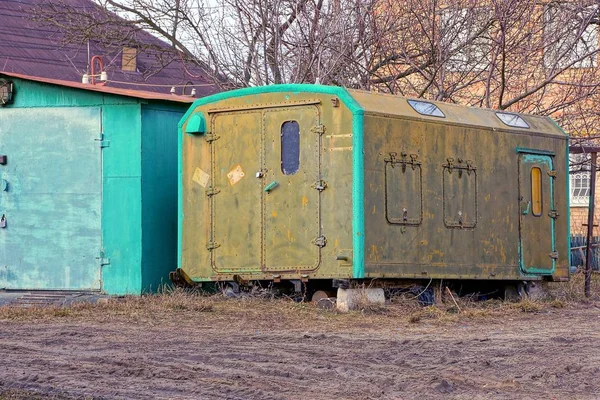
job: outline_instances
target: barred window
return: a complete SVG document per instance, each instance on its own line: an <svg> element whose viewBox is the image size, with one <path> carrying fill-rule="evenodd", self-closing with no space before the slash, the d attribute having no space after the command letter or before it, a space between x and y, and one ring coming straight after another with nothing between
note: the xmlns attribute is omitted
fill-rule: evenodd
<svg viewBox="0 0 600 400"><path fill-rule="evenodd" d="M571 205L588 205L589 201L590 191L590 172L579 172L570 174Z"/></svg>

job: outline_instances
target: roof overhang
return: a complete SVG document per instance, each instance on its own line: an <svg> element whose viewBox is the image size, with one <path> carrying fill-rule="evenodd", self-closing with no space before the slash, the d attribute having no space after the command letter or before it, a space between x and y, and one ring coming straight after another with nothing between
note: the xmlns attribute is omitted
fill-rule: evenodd
<svg viewBox="0 0 600 400"><path fill-rule="evenodd" d="M0 77L3 76L38 82L48 84L77 89L98 92L107 94L123 96L149 100L156 100L169 101L183 103L191 103L198 99L193 97L169 94L164 94L147 91L133 90L112 87L104 85L83 84L83 83L53 79L31 76L10 72L0 71Z"/></svg>

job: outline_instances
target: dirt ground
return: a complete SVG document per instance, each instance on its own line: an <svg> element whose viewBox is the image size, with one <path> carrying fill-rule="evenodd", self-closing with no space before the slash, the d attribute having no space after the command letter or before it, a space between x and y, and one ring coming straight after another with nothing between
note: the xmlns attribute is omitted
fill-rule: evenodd
<svg viewBox="0 0 600 400"><path fill-rule="evenodd" d="M445 305L425 308L401 302L379 309L343 314L285 300L203 298L180 295L165 299L127 299L113 304L75 307L68 309L0 309L0 399L151 399L545 399L600 399L600 303L565 302L502 304L491 304L448 312Z"/></svg>

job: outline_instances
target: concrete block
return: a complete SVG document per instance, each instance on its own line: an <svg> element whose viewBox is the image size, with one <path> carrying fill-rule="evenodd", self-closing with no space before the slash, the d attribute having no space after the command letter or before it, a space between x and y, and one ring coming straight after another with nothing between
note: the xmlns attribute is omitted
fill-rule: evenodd
<svg viewBox="0 0 600 400"><path fill-rule="evenodd" d="M338 288L337 297L337 309L342 312L346 312L368 306L378 305L383 307L385 304L385 296L383 288L370 288L346 289Z"/></svg>

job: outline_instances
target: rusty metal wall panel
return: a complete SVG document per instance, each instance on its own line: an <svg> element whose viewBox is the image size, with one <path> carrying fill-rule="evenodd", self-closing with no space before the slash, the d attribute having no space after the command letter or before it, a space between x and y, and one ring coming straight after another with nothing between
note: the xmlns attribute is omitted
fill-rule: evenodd
<svg viewBox="0 0 600 400"><path fill-rule="evenodd" d="M540 149L553 153L557 169L555 207L561 215L566 215L566 176L564 156L565 140L559 137L528 136L454 125L444 125L442 121L432 122L371 115L366 118L365 137L365 181L369 188L365 191L366 223L366 271L368 277L511 279L521 279L519 233L519 155L516 150L520 147ZM391 153L417 155L422 170L423 220L419 226L406 226L390 223L385 214L386 165ZM557 274L564 274L569 262L565 259L566 241L566 218L557 217L556 222L556 249L560 256L557 262ZM531 248L549 259L550 250L536 248ZM536 227L541 235L551 236L545 228ZM449 173L449 159L453 165ZM547 269L546 275L553 273Z"/></svg>

